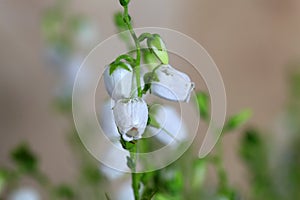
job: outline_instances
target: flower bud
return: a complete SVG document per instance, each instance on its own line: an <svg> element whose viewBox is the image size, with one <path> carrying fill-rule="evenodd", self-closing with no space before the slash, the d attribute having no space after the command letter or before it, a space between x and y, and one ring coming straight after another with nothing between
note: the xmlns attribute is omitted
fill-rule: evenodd
<svg viewBox="0 0 300 200"><path fill-rule="evenodd" d="M168 55L165 44L164 43L161 38L158 34L153 34L153 37L148 39L147 42L148 46L154 53L163 64L168 64L169 60Z"/></svg>
<svg viewBox="0 0 300 200"><path fill-rule="evenodd" d="M194 83L190 80L189 76L175 69L169 65L162 65L156 69L154 73L155 73L157 78L152 80L151 86L151 90L152 94L156 95L162 98L172 101L181 101L188 102L190 98L190 94L191 92L194 88Z"/></svg>
<svg viewBox="0 0 300 200"><path fill-rule="evenodd" d="M130 141L140 139L146 128L148 119L148 110L146 102L143 99L139 98L135 98L133 99L122 99L118 101L113 109L114 119L120 133L125 141Z"/></svg>
<svg viewBox="0 0 300 200"><path fill-rule="evenodd" d="M119 0L120 4L124 7L128 5L130 1L131 0Z"/></svg>
<svg viewBox="0 0 300 200"><path fill-rule="evenodd" d="M110 74L110 66L107 66L104 73L104 80L106 89L111 98L116 101L120 99L129 98L131 94L132 85L133 73L125 69L120 67L114 70L112 74ZM127 65L131 68L128 63Z"/></svg>

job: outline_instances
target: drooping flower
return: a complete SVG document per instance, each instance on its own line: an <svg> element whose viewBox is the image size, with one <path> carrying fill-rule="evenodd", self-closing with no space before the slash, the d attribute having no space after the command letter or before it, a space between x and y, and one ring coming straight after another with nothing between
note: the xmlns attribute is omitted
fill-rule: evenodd
<svg viewBox="0 0 300 200"><path fill-rule="evenodd" d="M188 102L190 98L190 94L191 92L194 88L194 84L189 77L189 76L184 73L177 70L171 66L169 65L160 65L154 72L156 77L157 78L152 80L151 85L151 90L152 94L156 95L162 98L172 101L181 101Z"/></svg>
<svg viewBox="0 0 300 200"><path fill-rule="evenodd" d="M120 133L125 141L130 141L140 139L146 128L148 119L148 110L146 102L143 99L139 98L134 98L132 99L122 99L116 102L116 104L114 108L113 109L114 119Z"/></svg>
<svg viewBox="0 0 300 200"><path fill-rule="evenodd" d="M110 74L110 66L107 66L104 73L104 81L106 89L111 98L116 101L120 99L129 98L131 94L132 84L133 78L133 74L132 72L120 67L114 70L112 74ZM125 64L130 68L131 68L129 64Z"/></svg>
<svg viewBox="0 0 300 200"><path fill-rule="evenodd" d="M176 109L170 106L164 105L154 105L149 108L149 113L155 120L158 123L159 127L155 127L151 126L151 122L150 121L150 126L147 127L147 133L149 133L151 137L152 136L156 137L159 141L166 145L169 144L173 147L180 145L180 143L188 139L188 135L186 126L181 118L181 116L177 113Z"/></svg>

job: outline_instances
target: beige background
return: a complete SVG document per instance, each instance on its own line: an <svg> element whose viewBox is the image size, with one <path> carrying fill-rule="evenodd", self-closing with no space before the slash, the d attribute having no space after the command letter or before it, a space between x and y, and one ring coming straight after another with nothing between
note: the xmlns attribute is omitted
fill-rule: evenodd
<svg viewBox="0 0 300 200"><path fill-rule="evenodd" d="M236 112L245 107L253 109L254 113L251 123L266 129L273 127L274 121L281 111L285 101L286 89L286 64L300 57L300 0L227 0L223 1L215 0L132 0L131 13L137 27L157 26L174 29L184 33L194 38L206 48L220 68L227 89L228 105L229 114ZM68 127L63 117L59 116L51 107L55 85L55 75L45 66L43 58L43 42L40 32L40 18L44 9L55 2L48 0L1 0L0 5L0 164L9 165L7 156L8 150L23 140L28 140L36 152L41 156L42 169L57 182L70 180L75 173L74 160L64 138L65 131ZM69 10L82 13L98 24L101 34L101 38L105 39L116 31L112 22L112 14L121 8L117 5L117 0L74 0ZM231 181L235 186L243 182L245 172L237 158L236 151L239 135L233 134L226 137L226 165L230 173Z"/></svg>

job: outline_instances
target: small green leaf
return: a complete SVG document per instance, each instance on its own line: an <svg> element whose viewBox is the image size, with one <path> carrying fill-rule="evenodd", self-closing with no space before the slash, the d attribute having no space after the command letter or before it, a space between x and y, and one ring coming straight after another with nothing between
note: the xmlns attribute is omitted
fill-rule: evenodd
<svg viewBox="0 0 300 200"><path fill-rule="evenodd" d="M247 121L252 115L252 114L251 110L247 109L246 109L235 115L229 118L225 124L223 131L226 132L231 131L239 127Z"/></svg>
<svg viewBox="0 0 300 200"><path fill-rule="evenodd" d="M37 171L37 166L38 162L36 157L27 144L23 143L16 147L11 153L11 157L12 159L16 164L19 170L26 173L32 173L36 171Z"/></svg>
<svg viewBox="0 0 300 200"><path fill-rule="evenodd" d="M169 63L169 59L167 50L165 45L161 38L158 34L153 34L153 36L152 38L148 38L147 43L150 50L154 52L154 53L157 57L163 64L167 64Z"/></svg>
<svg viewBox="0 0 300 200"><path fill-rule="evenodd" d="M115 12L114 18L114 22L118 29L121 31L127 30L127 26L124 21L123 19L123 15L122 12L117 12L116 14Z"/></svg>
<svg viewBox="0 0 300 200"><path fill-rule="evenodd" d="M199 92L196 94L197 100L197 101L199 108L201 118L205 120L206 121L210 120L209 119L209 97L207 93L203 92Z"/></svg>

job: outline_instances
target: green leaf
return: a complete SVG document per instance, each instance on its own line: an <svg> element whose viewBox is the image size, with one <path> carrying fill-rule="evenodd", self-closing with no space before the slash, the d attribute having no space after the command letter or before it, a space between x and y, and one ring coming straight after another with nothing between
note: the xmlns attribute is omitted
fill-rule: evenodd
<svg viewBox="0 0 300 200"><path fill-rule="evenodd" d="M223 131L226 132L231 131L237 128L238 128L246 122L252 115L252 114L251 110L247 109L246 109L235 115L229 118L225 124Z"/></svg>
<svg viewBox="0 0 300 200"><path fill-rule="evenodd" d="M3 189L4 191L4 188L8 180L10 175L8 170L4 169L1 169L0 167L0 195Z"/></svg>
<svg viewBox="0 0 300 200"><path fill-rule="evenodd" d="M196 94L197 100L197 101L200 113L201 118L205 120L206 121L208 121L210 116L209 115L209 102L210 104L209 95L207 93L203 92L199 92Z"/></svg>
<svg viewBox="0 0 300 200"><path fill-rule="evenodd" d="M159 82L159 80L157 74L153 71L151 72L149 72L145 74L143 78L144 80L145 85L142 92L144 93L142 94L146 94L148 90L149 91L151 88L151 84L154 80L154 82Z"/></svg>
<svg viewBox="0 0 300 200"><path fill-rule="evenodd" d="M114 19L114 23L120 31L122 31L127 30L127 26L124 21L123 19L123 15L122 12L117 12L116 14L115 12Z"/></svg>
<svg viewBox="0 0 300 200"><path fill-rule="evenodd" d="M23 143L16 147L11 153L11 159L14 161L20 171L27 173L32 173L37 171L37 166L38 162L36 157L27 144Z"/></svg>
<svg viewBox="0 0 300 200"><path fill-rule="evenodd" d="M200 188L202 185L205 179L206 174L207 170L207 163L205 159L198 159L200 160L196 160L193 165L193 169L194 173L193 172L192 187L195 189Z"/></svg>
<svg viewBox="0 0 300 200"><path fill-rule="evenodd" d="M62 184L60 185L55 188L54 189L54 193L55 197L61 198L63 199L70 200L75 199L75 193L71 187L71 186L64 184Z"/></svg>
<svg viewBox="0 0 300 200"><path fill-rule="evenodd" d="M92 185L99 184L101 182L102 178L101 174L97 166L98 165L89 164L85 164L85 166L83 166L82 171L83 178L90 184Z"/></svg>
<svg viewBox="0 0 300 200"><path fill-rule="evenodd" d="M158 34L153 34L153 36L152 38L148 38L147 43L150 50L154 52L154 53L157 57L163 64L167 64L169 63L169 59L167 50L165 45L161 38Z"/></svg>

